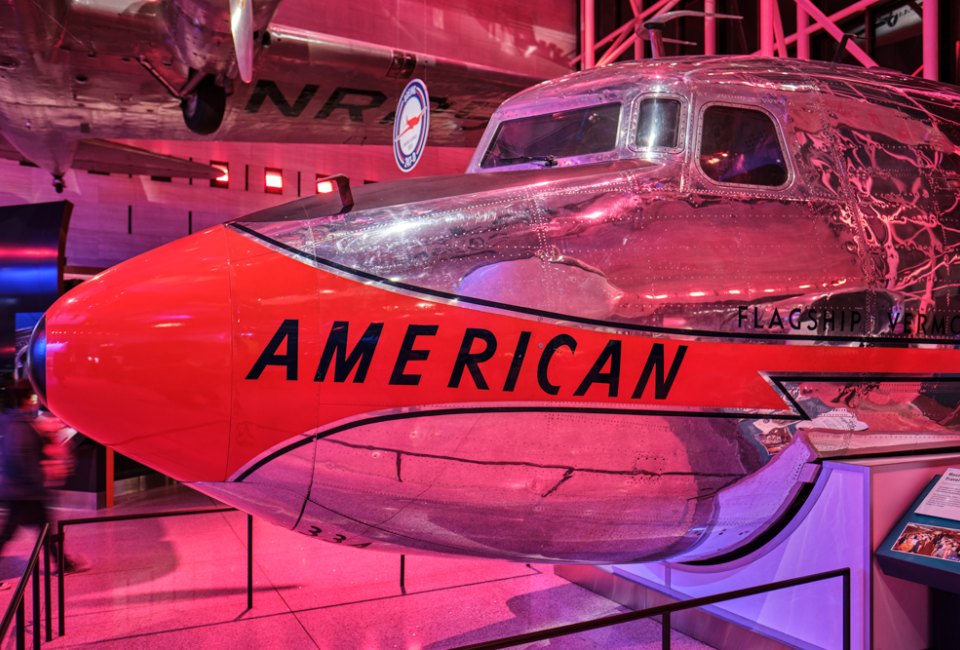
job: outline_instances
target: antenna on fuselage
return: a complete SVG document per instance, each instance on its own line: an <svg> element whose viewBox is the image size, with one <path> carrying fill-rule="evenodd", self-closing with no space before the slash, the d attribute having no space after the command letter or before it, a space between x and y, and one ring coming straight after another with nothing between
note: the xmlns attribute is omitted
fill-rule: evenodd
<svg viewBox="0 0 960 650"><path fill-rule="evenodd" d="M839 63L842 57L845 52L849 41L857 38L857 35L853 33L844 33L841 40L838 45L831 62L833 64Z"/></svg>
<svg viewBox="0 0 960 650"><path fill-rule="evenodd" d="M690 17L708 17L720 19L742 20L742 16L731 14L725 14L687 10L678 10L657 15L643 23L636 31L637 37L651 41L652 58L656 59L664 57L664 43L670 43L695 46L696 42L665 38L662 34L663 28L666 23L679 18Z"/></svg>

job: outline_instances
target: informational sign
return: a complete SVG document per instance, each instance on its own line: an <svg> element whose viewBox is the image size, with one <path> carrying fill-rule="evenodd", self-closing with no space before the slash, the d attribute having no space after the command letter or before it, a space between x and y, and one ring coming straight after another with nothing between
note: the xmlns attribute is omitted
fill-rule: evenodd
<svg viewBox="0 0 960 650"><path fill-rule="evenodd" d="M931 587L941 591L960 596L960 508L960 469L951 468L942 475L931 480L896 524L876 550L877 562L885 574ZM952 643L934 647L960 647ZM951 618L949 625L954 626L956 621ZM929 512L944 513L940 516Z"/></svg>
<svg viewBox="0 0 960 650"><path fill-rule="evenodd" d="M960 521L960 468L949 468L939 479L935 485L916 510L916 514L952 520Z"/></svg>
<svg viewBox="0 0 960 650"><path fill-rule="evenodd" d="M393 144L396 163L402 172L409 172L416 166L424 150L429 129L429 96L425 83L417 78L409 82L401 95L395 115Z"/></svg>

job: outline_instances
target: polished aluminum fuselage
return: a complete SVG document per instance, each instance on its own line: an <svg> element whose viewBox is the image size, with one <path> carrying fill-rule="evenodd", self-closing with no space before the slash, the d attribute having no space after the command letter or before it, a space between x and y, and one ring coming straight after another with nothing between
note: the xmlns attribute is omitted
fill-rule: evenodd
<svg viewBox="0 0 960 650"><path fill-rule="evenodd" d="M335 196L317 196L242 218L226 226L233 348L227 479L194 480L198 488L285 525L336 543L386 542L424 550L563 562L621 562L661 558L706 559L741 551L774 529L826 457L960 444L957 340L960 335L957 184L960 179L960 95L953 88L891 73L797 61L698 57L613 65L545 83L508 100L495 114L473 161L475 173L502 120L612 102L623 103L616 148L586 157L560 159L553 169L535 161L499 171L354 188L355 206L346 211ZM758 109L773 119L785 158L787 181L777 187L714 182L698 158L704 110L717 105ZM677 147L654 150L634 145L638 102L653 95L681 101L681 137ZM145 434L124 452L149 461ZM264 400L277 405L271 418L262 414ZM193 468L170 469L189 481Z"/></svg>

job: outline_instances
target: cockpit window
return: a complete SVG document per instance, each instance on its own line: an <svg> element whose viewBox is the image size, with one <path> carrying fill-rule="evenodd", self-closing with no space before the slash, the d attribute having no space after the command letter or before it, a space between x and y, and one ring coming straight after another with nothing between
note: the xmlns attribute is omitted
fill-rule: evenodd
<svg viewBox="0 0 960 650"><path fill-rule="evenodd" d="M762 111L730 106L710 106L704 111L699 159L701 168L708 177L718 182L767 186L781 186L787 181L788 172L774 123L770 117Z"/></svg>
<svg viewBox="0 0 960 650"><path fill-rule="evenodd" d="M620 103L607 104L516 119L501 123L481 163L481 168L490 168L538 161L550 167L560 158L600 153L613 150L617 142L621 107Z"/></svg>
<svg viewBox="0 0 960 650"><path fill-rule="evenodd" d="M681 109L681 105L678 100L666 98L644 98L640 104L636 143L638 147L649 148L676 148L679 144L679 121Z"/></svg>

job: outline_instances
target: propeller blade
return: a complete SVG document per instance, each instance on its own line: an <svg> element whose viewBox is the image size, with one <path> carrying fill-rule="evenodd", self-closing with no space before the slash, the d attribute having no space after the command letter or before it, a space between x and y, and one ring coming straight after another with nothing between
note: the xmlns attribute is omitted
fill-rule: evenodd
<svg viewBox="0 0 960 650"><path fill-rule="evenodd" d="M229 0L231 23L231 28L240 78L246 83L251 82L253 71L253 51L254 47L253 24L253 7L252 0Z"/></svg>

